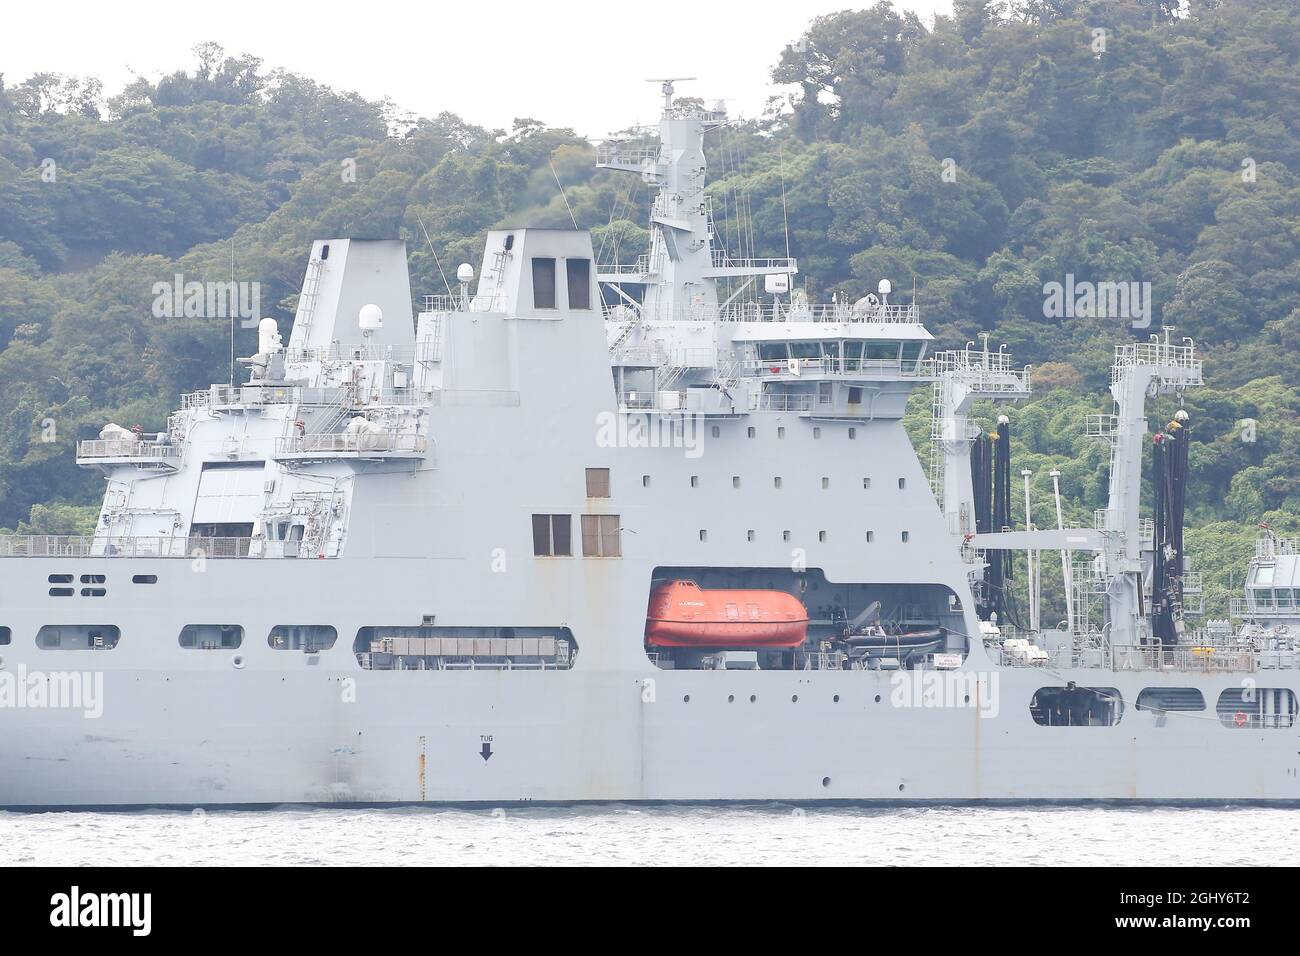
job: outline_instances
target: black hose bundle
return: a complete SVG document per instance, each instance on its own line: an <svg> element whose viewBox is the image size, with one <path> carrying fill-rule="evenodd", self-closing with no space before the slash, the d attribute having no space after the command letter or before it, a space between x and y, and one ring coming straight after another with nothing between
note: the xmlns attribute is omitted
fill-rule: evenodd
<svg viewBox="0 0 1300 956"><path fill-rule="evenodd" d="M1154 636L1164 645L1168 646L1180 643L1184 628L1183 574L1185 565L1183 544L1190 431L1187 412L1180 410L1164 431L1153 436L1153 469L1154 501L1152 591L1152 628Z"/></svg>

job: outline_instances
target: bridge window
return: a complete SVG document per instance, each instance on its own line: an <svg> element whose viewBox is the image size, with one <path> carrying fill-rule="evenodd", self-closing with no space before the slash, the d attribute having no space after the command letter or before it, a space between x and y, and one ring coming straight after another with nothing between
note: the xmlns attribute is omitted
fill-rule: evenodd
<svg viewBox="0 0 1300 956"><path fill-rule="evenodd" d="M60 650L106 650L115 648L120 638L120 630L114 625L46 625L39 629L36 640L38 648Z"/></svg>
<svg viewBox="0 0 1300 956"><path fill-rule="evenodd" d="M1241 729L1288 729L1294 725L1297 712L1297 696L1292 690L1285 688L1244 687L1225 690L1220 694L1216 704L1216 712L1222 724L1227 727Z"/></svg>
<svg viewBox="0 0 1300 956"><path fill-rule="evenodd" d="M591 309L590 284L590 260L583 258L576 259L566 259L566 272L569 308L573 310L587 310Z"/></svg>
<svg viewBox="0 0 1300 956"><path fill-rule="evenodd" d="M1138 696L1136 706L1139 711L1150 711L1158 713L1175 712L1194 712L1204 710L1206 705L1201 689L1192 687L1150 687L1142 690Z"/></svg>
<svg viewBox="0 0 1300 956"><path fill-rule="evenodd" d="M1030 700L1030 711L1033 719L1039 726L1064 727L1089 727L1118 725L1123 716L1123 702L1118 690L1112 687L1073 687L1041 687Z"/></svg>
<svg viewBox="0 0 1300 956"><path fill-rule="evenodd" d="M619 515L581 515L581 524L583 551L584 557L621 557L620 520Z"/></svg>
<svg viewBox="0 0 1300 956"><path fill-rule="evenodd" d="M772 362L784 365L789 357L786 343L782 342L780 343L760 343L758 347L760 359L765 362Z"/></svg>
<svg viewBox="0 0 1300 956"><path fill-rule="evenodd" d="M182 628L179 637L180 647L187 649L211 650L224 649L235 649L241 647L244 631L240 625L192 624Z"/></svg>
<svg viewBox="0 0 1300 956"><path fill-rule="evenodd" d="M535 309L556 309L556 260L552 258L533 258L531 262L533 289L533 304Z"/></svg>
<svg viewBox="0 0 1300 956"><path fill-rule="evenodd" d="M532 519L534 556L572 556L571 535L571 516L567 514L533 514Z"/></svg>

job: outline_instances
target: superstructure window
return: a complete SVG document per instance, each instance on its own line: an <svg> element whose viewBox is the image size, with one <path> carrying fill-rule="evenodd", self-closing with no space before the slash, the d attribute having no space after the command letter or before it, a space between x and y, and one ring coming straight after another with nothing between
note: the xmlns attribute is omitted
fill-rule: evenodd
<svg viewBox="0 0 1300 956"><path fill-rule="evenodd" d="M235 649L241 647L244 633L242 626L229 624L194 624L183 626L179 636L179 644L181 648L204 650Z"/></svg>
<svg viewBox="0 0 1300 956"><path fill-rule="evenodd" d="M0 625L0 646L11 644L11 629Z"/></svg>
<svg viewBox="0 0 1300 956"><path fill-rule="evenodd" d="M569 308L575 310L589 310L591 306L590 285L590 260L581 258L579 259L566 259L566 272Z"/></svg>
<svg viewBox="0 0 1300 956"><path fill-rule="evenodd" d="M621 557L621 548L620 515L582 515L581 522L583 553L584 557Z"/></svg>
<svg viewBox="0 0 1300 956"><path fill-rule="evenodd" d="M107 650L116 647L120 638L120 630L114 625L45 625L39 629L36 640L37 647L46 650Z"/></svg>
<svg viewBox="0 0 1300 956"><path fill-rule="evenodd" d="M1297 697L1292 690L1285 688L1270 688L1249 687L1245 688L1231 688L1221 692L1216 705L1218 717L1224 726L1237 729L1287 729L1294 725L1297 713Z"/></svg>
<svg viewBox="0 0 1300 956"><path fill-rule="evenodd" d="M533 258L531 262L533 286L533 304L535 309L556 309L556 260L552 258Z"/></svg>
<svg viewBox="0 0 1300 956"><path fill-rule="evenodd" d="M1161 713L1168 712L1197 712L1205 709L1205 701L1200 689L1193 687L1149 687L1141 690L1136 703L1137 709Z"/></svg>
<svg viewBox="0 0 1300 956"><path fill-rule="evenodd" d="M278 625L272 628L268 636L268 645L274 650L300 650L306 653L313 653L332 648L337 638L337 630L331 625Z"/></svg>
<svg viewBox="0 0 1300 956"><path fill-rule="evenodd" d="M586 482L586 496L590 498L610 498L610 468L587 468L585 472Z"/></svg>
<svg viewBox="0 0 1300 956"><path fill-rule="evenodd" d="M1105 727L1118 725L1123 716L1123 702L1118 690L1112 687L1083 687L1074 685L1067 687L1045 687L1038 690L1030 700L1030 714L1037 725L1052 727Z"/></svg>
<svg viewBox="0 0 1300 956"><path fill-rule="evenodd" d="M567 514L533 514L532 519L534 556L572 556L571 535L571 516Z"/></svg>

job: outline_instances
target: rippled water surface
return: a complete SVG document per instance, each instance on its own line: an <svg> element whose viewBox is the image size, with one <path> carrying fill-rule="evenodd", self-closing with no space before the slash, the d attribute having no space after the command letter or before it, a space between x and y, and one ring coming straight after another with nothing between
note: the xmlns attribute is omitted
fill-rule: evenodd
<svg viewBox="0 0 1300 956"><path fill-rule="evenodd" d="M266 811L187 811L0 813L0 865L217 865L618 864L641 865L688 864L1053 864L1152 865L1300 864L1300 842L1294 838L1300 809L1055 807L1043 808L925 808L797 807L774 804L736 807L649 807L616 805L511 809L286 809Z"/></svg>

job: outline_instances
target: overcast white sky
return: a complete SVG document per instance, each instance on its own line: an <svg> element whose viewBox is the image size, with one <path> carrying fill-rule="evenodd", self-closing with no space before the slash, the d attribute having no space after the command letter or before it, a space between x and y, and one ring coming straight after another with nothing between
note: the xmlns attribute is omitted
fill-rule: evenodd
<svg viewBox="0 0 1300 956"><path fill-rule="evenodd" d="M337 88L355 90L371 100L386 97L420 116L450 111L488 127L507 127L514 117L528 116L594 136L657 118L657 94L644 78L679 75L698 77L698 82L679 85L679 92L728 101L732 116L757 116L774 90L768 77L784 46L796 39L815 16L842 9L869 7L874 0L567 0L505 0L441 3L317 0L289 5L272 0L226 0L208 5L175 0L135 0L126 4L73 0L55 5L20 1L4 6L5 31L0 35L0 70L10 86L39 71L99 76L109 93L116 93L135 72L151 77L193 64L192 45L214 39L231 52L259 55L267 68L282 67ZM896 8L917 11L929 23L935 12L951 13L952 0L893 0Z"/></svg>

